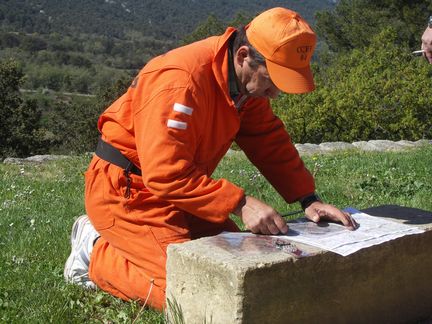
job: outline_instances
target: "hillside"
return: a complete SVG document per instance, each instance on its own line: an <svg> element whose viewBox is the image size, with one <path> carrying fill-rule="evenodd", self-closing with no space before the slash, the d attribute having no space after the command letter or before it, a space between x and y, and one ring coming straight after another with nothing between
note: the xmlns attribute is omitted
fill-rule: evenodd
<svg viewBox="0 0 432 324"><path fill-rule="evenodd" d="M240 13L246 17L252 17L267 8L277 6L289 7L299 12L312 22L315 12L334 7L334 2L327 0L292 1L269 0L264 3L258 0L245 1L239 0L204 1L192 0L175 1L171 0L150 1L130 0L125 1L113 0L2 0L0 4L0 60L14 59L20 63L26 76L23 88L31 90L46 89L62 92L72 92L92 94L122 78L131 78L149 59L178 45L212 14L223 24L228 24Z"/></svg>
<svg viewBox="0 0 432 324"><path fill-rule="evenodd" d="M252 0L246 5L238 0L200 1L186 0L180 3L162 0L158 2L129 0L121 3L116 0L68 0L51 1L43 0L1 0L0 5L0 117L3 143L0 147L0 154L21 156L49 152L85 152L93 150L97 136L96 122L100 112L123 93L139 69L151 58L176 46L222 32L227 24L236 25L250 20L264 5ZM282 95L272 103L273 110L281 118L295 143L314 143L341 141L349 142L375 139L398 140L416 140L432 137L431 112L432 93L430 89L431 66L423 59L410 54L420 46L420 41L432 4L421 0L389 0L380 2L369 0L335 1L294 1L280 2L268 0L265 6L283 5L296 9L312 22L321 42L313 66L316 88L315 92L302 96ZM311 20L312 12L316 12L316 22Z"/></svg>
<svg viewBox="0 0 432 324"><path fill-rule="evenodd" d="M291 8L301 13L307 20L313 21L315 11L331 8L334 4L335 0L310 0L306 1L292 0L288 1L274 0L263 1L255 0L246 1L242 0L209 0L205 1L193 0L169 0L151 1L129 0L40 0L36 2L31 0L8 0L0 2L0 25L2 30L31 33L55 33L74 35L79 33L103 35L122 38L134 31L149 37L154 37L161 40L177 40L194 30L196 26L211 14L224 21L231 21L239 11L249 16L253 16L258 12L270 7L281 6Z"/></svg>

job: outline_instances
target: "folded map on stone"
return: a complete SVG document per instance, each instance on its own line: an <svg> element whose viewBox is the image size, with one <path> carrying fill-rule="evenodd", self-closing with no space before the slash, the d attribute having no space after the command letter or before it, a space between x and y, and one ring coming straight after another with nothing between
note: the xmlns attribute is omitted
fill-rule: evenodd
<svg viewBox="0 0 432 324"><path fill-rule="evenodd" d="M344 209L352 214L351 215L360 226L354 232L347 229L342 225L330 222L323 222L315 223L303 218L288 222L289 230L287 234L277 236L288 239L292 241L303 243L336 253L343 256L351 254L361 249L375 245L407 235L423 233L425 231L415 226L400 223L385 218L372 216L351 208Z"/></svg>

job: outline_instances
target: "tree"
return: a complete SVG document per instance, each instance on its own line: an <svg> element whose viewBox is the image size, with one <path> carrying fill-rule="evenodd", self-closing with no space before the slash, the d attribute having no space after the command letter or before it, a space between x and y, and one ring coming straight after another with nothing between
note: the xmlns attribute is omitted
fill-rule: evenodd
<svg viewBox="0 0 432 324"><path fill-rule="evenodd" d="M41 37L31 35L33 36L28 36L23 38L22 45L21 45L24 50L29 52L31 53L35 53L35 52L47 49L47 44L45 40Z"/></svg>
<svg viewBox="0 0 432 324"><path fill-rule="evenodd" d="M242 25L246 25L252 18L248 16L241 13L238 13L232 21L228 23L224 23L219 20L213 15L208 16L207 20L199 25L194 31L183 39L182 44L188 44L211 36L222 34L228 26L238 27Z"/></svg>
<svg viewBox="0 0 432 324"><path fill-rule="evenodd" d="M17 47L20 45L20 41L19 37L15 34L6 32L0 32L0 47L4 48L8 48Z"/></svg>
<svg viewBox="0 0 432 324"><path fill-rule="evenodd" d="M422 59L411 56L407 45L398 45L396 41L399 37L397 31L389 27L372 38L368 47L361 49L355 49L339 56L330 66L315 67L316 90L308 95L286 95L274 103L277 113L284 121L295 142L307 142L318 143L328 141L354 141L375 139L404 140L415 140L432 137L432 98L431 85L432 67Z"/></svg>
<svg viewBox="0 0 432 324"><path fill-rule="evenodd" d="M420 0L386 0L382 1L364 0L341 0L333 11L323 11L316 14L317 23L315 28L318 34L327 44L331 51L337 53L347 51L356 48L363 48L369 46L373 35L377 34L386 27L392 27L398 36L395 41L400 44L407 43L411 48L419 45L419 39L421 31L425 28L428 15L432 12L432 2Z"/></svg>
<svg viewBox="0 0 432 324"><path fill-rule="evenodd" d="M40 127L41 113L35 102L28 100L23 100L18 89L24 76L22 72L15 61L4 61L0 63L0 157L11 156L27 156L31 154L42 152L45 144L43 138L44 134L44 130Z"/></svg>
<svg viewBox="0 0 432 324"><path fill-rule="evenodd" d="M96 98L90 102L78 103L74 102L70 103L61 103L57 104L53 112L50 116L48 123L49 130L54 134L55 146L55 150L66 154L75 153L91 152L95 150L99 133L97 126L97 121L101 113L116 99L125 92L131 82L130 78L124 77L117 80L113 85L109 85L103 88L99 89Z"/></svg>
<svg viewBox="0 0 432 324"><path fill-rule="evenodd" d="M206 21L202 23L189 35L184 38L183 41L184 44L189 44L196 41L203 39L210 36L222 34L224 31L224 25L221 21L217 19L215 15L211 14Z"/></svg>

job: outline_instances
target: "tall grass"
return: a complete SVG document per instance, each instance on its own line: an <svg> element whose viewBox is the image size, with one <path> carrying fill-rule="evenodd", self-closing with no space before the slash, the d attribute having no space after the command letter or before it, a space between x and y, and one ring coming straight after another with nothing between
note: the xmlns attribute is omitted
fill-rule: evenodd
<svg viewBox="0 0 432 324"><path fill-rule="evenodd" d="M69 233L74 218L85 212L83 201L83 175L91 156L81 156L39 164L26 164L20 165L0 164L0 322L11 323L61 323L104 322L127 323L134 321L138 323L164 323L164 315L150 309L140 312L141 306L135 302L124 302L99 291L89 291L65 283L63 279L63 265L70 251ZM393 153L373 153L345 152L305 157L305 163L316 177L318 191L324 200L341 207L351 206L359 209L386 204L394 204L432 211L432 147L427 146L419 149ZM239 153L227 155L215 173L215 177L225 177L245 188L246 192L267 202L281 212L299 210L298 204L287 205L276 193L254 167Z"/></svg>

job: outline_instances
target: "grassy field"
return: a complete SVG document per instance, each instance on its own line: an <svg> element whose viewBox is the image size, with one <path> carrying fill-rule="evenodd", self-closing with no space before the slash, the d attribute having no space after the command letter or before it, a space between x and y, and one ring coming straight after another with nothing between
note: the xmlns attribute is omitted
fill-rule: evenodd
<svg viewBox="0 0 432 324"><path fill-rule="evenodd" d="M0 323L83 323L108 323L164 323L164 315L151 310L141 311L141 306L134 302L127 303L116 299L102 292L87 291L65 283L63 279L63 265L70 251L69 236L74 218L84 213L83 194L83 174L91 156L82 156L41 164L28 164L20 165L0 164ZM304 157L305 162L316 178L318 190L324 200L341 207L351 206L359 209L386 204L394 204L432 211L432 146L396 153L374 153L344 152L327 155ZM247 193L266 201L282 213L299 209L298 204L286 205L253 166L240 154L233 154L225 158L215 173L215 177L225 177L245 188Z"/></svg>

